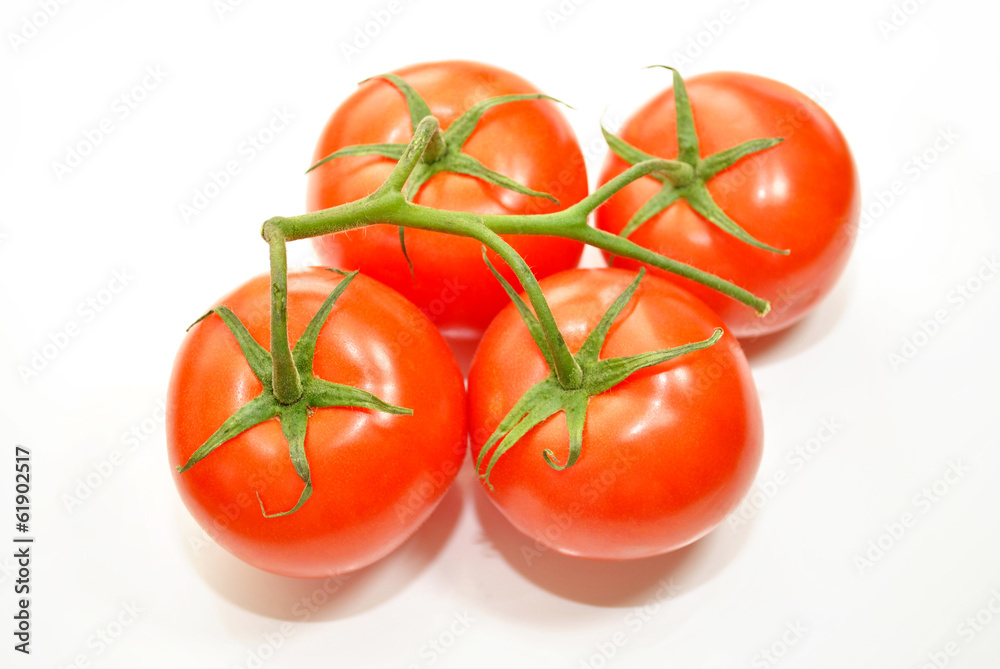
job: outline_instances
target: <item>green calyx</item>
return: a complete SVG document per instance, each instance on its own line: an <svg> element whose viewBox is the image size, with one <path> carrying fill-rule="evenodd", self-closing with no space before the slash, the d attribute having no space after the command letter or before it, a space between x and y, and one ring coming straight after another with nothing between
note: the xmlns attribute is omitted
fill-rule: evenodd
<svg viewBox="0 0 1000 669"><path fill-rule="evenodd" d="M633 297L645 272L642 268L634 280L613 302L574 357L582 372L580 383L569 387L559 381L553 359L545 343L540 323L528 306L486 258L484 250L484 260L510 296L550 369L549 375L526 392L506 415L481 450L476 465L477 474L493 490L489 475L501 457L532 429L559 411L565 412L569 437L569 451L565 462L559 463L553 451L547 448L542 455L547 465L560 472L576 463L582 450L583 434L590 397L610 390L640 370L713 345L724 333L718 328L705 340L677 347L616 358L600 359L599 355L612 325L625 306ZM491 452L484 470L482 465Z"/></svg>
<svg viewBox="0 0 1000 669"><path fill-rule="evenodd" d="M278 419L289 446L291 462L305 486L297 502L290 510L268 514L258 492L257 496L263 516L270 518L287 515L297 511L310 497L313 489L305 447L305 441L308 419L313 410L326 407L354 407L401 415L413 415L411 410L388 404L369 392L317 378L313 372L313 363L318 336L338 297L347 289L357 272L347 274L325 301L291 351L293 363L301 381L301 395L289 403L278 400L273 382L273 363L271 354L254 339L240 320L227 306L221 306L210 311L196 323L214 314L220 317L235 338L254 375L263 386L263 392L236 411L195 451L184 465L177 468L179 473L183 473L201 461L226 442L254 426L274 418Z"/></svg>
<svg viewBox="0 0 1000 669"><path fill-rule="evenodd" d="M530 189L507 177L486 167L478 160L461 151L486 111L496 106L517 101L544 99L560 102L554 98L543 94L518 94L501 96L481 101L473 106L451 124L448 129L438 131L431 140L423 154L420 162L411 173L403 190L406 199L411 202L419 190L431 177L440 172L449 172L472 176L497 186L525 195L545 198L553 202L559 202L552 195ZM396 160L400 159L408 144L404 143L356 145L343 148L327 156L309 168L308 172L331 160L346 156L379 155ZM406 100L411 122L411 129L414 133L421 120L432 114L426 101L402 78L393 74L384 74L376 76L386 80L399 90Z"/></svg>
<svg viewBox="0 0 1000 669"><path fill-rule="evenodd" d="M668 66L653 66L672 70L676 116L678 153L674 168L649 175L662 183L661 189L636 212L619 234L623 237L628 238L636 229L680 199L686 200L693 210L725 232L752 246L783 255L790 251L775 248L751 236L725 213L713 199L706 185L715 176L746 157L771 148L782 142L783 138L764 138L751 140L704 158L700 156L699 141L694 122L690 101L682 78L677 70ZM626 142L602 126L602 131L610 148L620 158L632 165L655 158Z"/></svg>
<svg viewBox="0 0 1000 669"><path fill-rule="evenodd" d="M488 168L476 159L461 151L485 112L496 106L518 101L543 99L560 102L554 98L543 94L515 94L486 99L474 105L445 130L438 130L428 144L419 162L411 172L402 190L406 201L412 201L423 185L436 174L444 172L466 175L523 195L545 198L554 203L559 203L551 194L533 190L502 174ZM400 161L408 145L404 143L352 145L332 153L310 167L307 173L329 161L346 156L377 155ZM421 120L432 115L427 102L402 78L393 74L376 75L387 81L399 90L406 100L411 122L411 130L415 133ZM412 276L414 269L406 250L404 227L399 227L401 247Z"/></svg>

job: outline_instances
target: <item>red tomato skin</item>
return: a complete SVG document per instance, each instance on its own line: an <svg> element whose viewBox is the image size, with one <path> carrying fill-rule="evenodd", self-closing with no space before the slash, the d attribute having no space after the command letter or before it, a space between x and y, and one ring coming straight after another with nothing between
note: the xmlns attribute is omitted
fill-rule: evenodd
<svg viewBox="0 0 1000 669"><path fill-rule="evenodd" d="M573 131L554 103L547 101L519 101L496 107L486 112L462 150L488 167L532 189L554 195L559 205L542 198L521 195L467 176L441 172L425 183L413 201L436 209L491 214L539 214L562 210L587 196L588 184L584 160ZM316 254L323 264L344 269L359 269L400 292L424 311L442 331L477 338L508 299L481 259L481 243L467 238L419 230L406 230L406 248L415 270L413 278L401 250L397 226L378 225L314 239ZM450 61L415 65L395 71L421 94L444 129L478 101L503 95L539 92L528 81L499 68L466 61ZM335 111L322 132L314 154L314 162L348 145L408 141L412 137L410 119L403 96L386 80L373 79L365 83ZM377 156L340 158L309 173L307 207L310 212L354 201L374 192L384 181L396 162ZM504 237L525 259L539 278L577 266L584 247L577 242L549 237L514 235ZM516 282L513 273L491 251L490 258L510 282Z"/></svg>
<svg viewBox="0 0 1000 669"><path fill-rule="evenodd" d="M487 494L514 526L543 545L567 555L606 560L623 560L652 556L680 548L705 535L735 509L753 483L762 454L762 416L755 386L738 341L728 332L714 346L641 371L610 391L591 397L579 460L561 473L543 462L543 450L552 448L559 462L565 462L568 446L565 417L561 412L539 425L499 459L489 479L495 488ZM504 309L486 331L474 358L469 377L470 434L473 461L506 412L527 389L547 375L547 366L513 307ZM721 321L699 300L669 282L648 274L610 331L601 359L676 346L708 338ZM541 283L570 349L576 352L613 300L635 275L619 268L562 272Z"/></svg>
<svg viewBox="0 0 1000 669"><path fill-rule="evenodd" d="M629 239L642 246L725 278L771 302L772 310L764 319L734 300L694 282L651 268L696 295L718 313L739 338L774 333L798 321L830 292L846 265L856 237L860 208L859 182L855 164L845 138L827 113L804 94L784 84L762 77L743 73L721 72L696 76L686 81L703 157L754 138L784 137L782 144L742 160L707 182L715 203L752 236L779 249L791 250L786 257L746 245L701 217L681 200L634 231ZM625 125L620 134L628 143L659 157L676 158L677 150L673 89L668 89L641 108ZM659 189L659 183L644 178L624 189L596 212L597 227L618 234L642 204ZM628 167L624 161L609 153L599 180L603 184ZM613 265L634 269L638 263L617 257Z"/></svg>
<svg viewBox="0 0 1000 669"><path fill-rule="evenodd" d="M182 475L175 472L225 419L262 391L231 334L215 315L192 327L178 352L168 392L167 429L169 459L180 496L196 520L217 543L245 562L278 575L308 578L324 577L365 567L397 548L429 516L453 480L463 460L466 440L465 394L462 375L447 345L433 326L405 297L360 274L340 297L319 336L314 366L318 378L362 388L390 403L413 409L412 417L352 408L318 408L309 419L305 445L314 486L312 497L297 511L285 517L264 518L254 492L258 493L269 513L287 510L295 505L304 484L293 469L287 444L277 419L261 423L226 443ZM288 327L292 345L341 278L333 272L315 269L289 274ZM238 315L256 341L269 349L269 277L257 276L221 300Z"/></svg>

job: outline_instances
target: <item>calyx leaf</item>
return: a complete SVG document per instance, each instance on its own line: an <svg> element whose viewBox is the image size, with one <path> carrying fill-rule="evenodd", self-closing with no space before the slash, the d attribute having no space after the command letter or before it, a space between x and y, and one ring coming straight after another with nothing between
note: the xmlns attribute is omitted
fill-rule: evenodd
<svg viewBox="0 0 1000 669"><path fill-rule="evenodd" d="M678 200L683 199L701 216L725 232L752 246L783 255L789 254L788 250L778 249L755 238L729 217L714 201L707 187L707 182L723 170L727 169L744 158L773 147L782 142L783 138L761 138L748 141L704 158L700 156L699 142L690 101L682 77L676 69L668 66L656 65L672 71L677 131L678 156L675 162L690 167L691 173L679 176L657 173L651 175L663 184L657 193L638 209L620 233L622 237L628 238L634 231ZM601 127L610 149L623 160L631 165L654 158Z"/></svg>
<svg viewBox="0 0 1000 669"><path fill-rule="evenodd" d="M218 315L237 341L251 369L264 388L262 392L231 415L189 458L185 464L176 468L180 474L186 472L228 441L254 426L274 418L278 419L289 448L291 463L304 486L296 505L285 511L268 513L259 494L255 491L263 515L269 519L294 513L310 498L313 488L305 446L308 421L313 409L328 407L355 407L399 415L412 415L412 410L392 405L366 391L318 378L313 374L313 363L318 336L339 297L348 287L358 271L348 273L340 272L344 277L325 300L296 343L292 352L295 367L303 381L303 397L291 404L281 404L274 396L272 386L272 363L270 353L254 340L238 317L225 305L210 311L196 323L214 314Z"/></svg>
<svg viewBox="0 0 1000 669"><path fill-rule="evenodd" d="M471 176L490 184L527 196L544 198L554 203L559 201L551 194L531 189L505 175L490 169L462 150L486 111L496 106L519 101L544 99L564 104L552 97L539 93L503 95L480 101L471 107L445 130L440 132L436 140L427 149L421 161L409 176L402 192L407 201L412 201L425 183L436 174L446 172ZM383 144L353 145L339 149L310 166L307 173L334 159L350 156L377 155L399 161L408 143L387 143ZM411 123L411 128L414 133L420 121L431 114L428 104L413 87L398 75L388 73L371 77L384 79L398 89L405 99ZM400 226L399 231L401 249L407 262L412 278L415 268L406 249L404 228Z"/></svg>

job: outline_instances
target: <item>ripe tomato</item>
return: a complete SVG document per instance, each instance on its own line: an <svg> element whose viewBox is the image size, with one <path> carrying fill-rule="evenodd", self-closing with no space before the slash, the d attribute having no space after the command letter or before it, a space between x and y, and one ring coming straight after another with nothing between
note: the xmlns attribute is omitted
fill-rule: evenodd
<svg viewBox="0 0 1000 669"><path fill-rule="evenodd" d="M546 213L568 207L587 196L588 186L583 156L571 128L553 102L545 100L509 102L486 111L462 150L491 169L533 190L552 194L560 203L513 192L470 176L443 172L429 178L414 198L415 203L439 209L496 214ZM388 224L314 239L317 256L325 265L358 270L392 287L410 299L445 332L477 337L509 299L482 262L480 242L440 233L408 229L405 234L406 249L414 268L413 276L402 252L397 228ZM526 80L499 68L471 62L451 61L410 66L396 72L424 98L444 129L477 102L502 95L538 92ZM410 116L403 95L385 79L373 79L365 83L335 111L322 132L314 154L315 162L348 145L405 142L412 137ZM373 192L383 183L396 161L378 156L343 157L326 163L309 173L307 208L313 211L357 200ZM581 243L547 237L513 236L506 238L540 277L577 266L582 250ZM513 273L491 253L493 259L509 281L515 281Z"/></svg>
<svg viewBox="0 0 1000 669"><path fill-rule="evenodd" d="M183 474L173 473L182 499L196 520L220 545L249 564L277 574L299 577L321 577L356 569L376 561L401 544L428 517L456 475L464 456L466 433L465 394L462 376L449 348L428 319L398 293L373 280L360 275L339 298L318 337L314 363L315 377L369 391L388 403L414 410L412 417L346 407L314 409L308 420L305 443L314 494L297 510L286 516L264 518L255 493L270 514L293 508L304 486L290 460L289 447L277 420L266 421L229 440ZM168 393L167 439L171 466L182 465L231 414L263 391L233 336L218 316L211 316L191 328L177 356ZM288 320L289 339L294 343L342 277L328 270L314 269L289 275ZM257 342L269 348L269 277L259 275L219 301L234 311Z"/></svg>
<svg viewBox="0 0 1000 669"><path fill-rule="evenodd" d="M742 159L707 182L709 191L720 208L753 237L776 248L791 250L786 256L749 246L708 222L681 199L636 229L629 238L644 247L720 276L771 302L773 310L763 319L734 300L685 279L650 269L685 287L712 307L739 338L772 333L797 321L830 291L846 264L855 238L860 207L858 177L848 145L834 122L816 103L791 87L763 77L739 73L713 73L690 78L686 83L703 157L756 138L784 137L779 145ZM627 122L619 135L630 144L657 157L674 158L678 155L673 88L652 99ZM660 188L658 182L646 177L623 190L597 211L597 227L619 233L639 208ZM602 184L626 169L627 163L611 153L600 176ZM635 261L616 257L613 266L636 267Z"/></svg>
<svg viewBox="0 0 1000 669"><path fill-rule="evenodd" d="M727 332L715 345L642 370L609 391L590 397L579 460L560 472L545 463L543 453L551 448L557 462L566 462L569 445L565 414L557 413L530 431L498 460L489 477L494 489L483 486L494 503L519 530L562 553L596 559L630 559L655 555L682 547L709 532L736 507L753 482L762 455L762 422L760 405L750 371L737 340ZM528 389L550 374L545 362L512 304L501 312L486 331L474 357L469 377L470 432L473 460L505 415ZM601 359L670 348L707 339L721 323L717 315L689 293L658 277L647 275L612 327L602 350ZM540 283L571 351L577 351L616 297L635 277L633 272L612 268L563 272Z"/></svg>

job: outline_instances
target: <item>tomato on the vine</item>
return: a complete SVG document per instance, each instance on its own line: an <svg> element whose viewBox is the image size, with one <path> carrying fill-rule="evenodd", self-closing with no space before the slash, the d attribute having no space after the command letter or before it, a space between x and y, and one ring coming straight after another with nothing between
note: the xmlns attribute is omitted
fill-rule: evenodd
<svg viewBox="0 0 1000 669"><path fill-rule="evenodd" d="M456 475L464 457L466 437L465 393L462 375L445 341L427 318L401 295L372 279L357 275L336 302L318 337L312 363L316 378L366 391L389 404L412 410L412 415L400 415L364 408L336 406L310 409L303 439L312 485L311 497L288 515L275 515L295 506L304 484L290 457L289 442L278 420L268 419L230 439L174 479L184 503L201 526L223 547L252 566L287 576L320 577L357 569L376 561L401 544L429 516ZM171 466L182 466L228 418L261 394L263 389L235 337L215 313L192 326L177 355L168 392L167 439ZM346 279L331 270L313 269L288 275L288 338L295 344L329 295ZM234 313L261 347L269 348L270 277L259 275L219 301Z"/></svg>
<svg viewBox="0 0 1000 669"><path fill-rule="evenodd" d="M463 146L454 148L523 187L557 198L558 204L540 195L528 195L464 174L446 171L435 173L415 192L414 203L439 209L489 214L542 214L566 208L587 196L588 186L584 161L573 131L552 100L519 100L492 107L483 114ZM411 229L405 231L405 256L396 226L374 225L364 229L317 238L314 242L319 261L331 266L358 270L391 286L411 300L444 331L478 336L508 299L484 265L478 241L442 233ZM462 60L413 65L394 72L422 97L445 131L475 104L505 95L537 93L536 89L521 77L496 67ZM348 146L408 142L412 134L413 119L402 91L383 77L368 80L335 111L320 136L314 156L315 162ZM313 211L351 202L374 192L384 182L396 161L383 155L346 156L322 164L309 174L307 208ZM521 254L540 278L576 266L583 249L581 243L552 237L510 236L504 238ZM506 279L513 281L515 276L500 262Z"/></svg>
<svg viewBox="0 0 1000 669"><path fill-rule="evenodd" d="M806 95L782 83L750 74L722 72L695 76L685 82L702 159L760 138L782 138L782 142L744 157L706 180L707 188L716 205L752 237L775 248L789 251L787 256L751 246L713 224L682 197L631 231L629 238L644 247L722 277L771 302L771 312L762 319L732 299L693 282L652 269L694 293L716 311L739 338L776 332L800 319L830 291L846 265L856 234L860 203L858 179L853 158L844 137L827 113ZM647 154L670 159L678 157L678 127L674 85L638 110L620 131L621 140ZM627 186L596 213L597 227L619 234L642 207L660 190L660 184L649 177ZM599 181L606 182L627 168L627 162L610 152ZM635 261L616 257L613 266L638 267Z"/></svg>
<svg viewBox="0 0 1000 669"><path fill-rule="evenodd" d="M635 372L623 382L589 399L578 460L570 457L566 414L559 411L530 430L496 460L483 485L491 499L517 528L547 546L566 554L597 559L628 559L646 557L677 549L708 533L737 506L753 482L762 455L762 417L757 393L747 362L735 337L726 332L711 345ZM545 360L513 304L502 311L486 331L474 357L469 377L469 414L472 455L475 462L493 432L526 391L551 374ZM656 276L647 275L612 324L599 354L602 360L684 346L710 337L722 324L717 315L688 292ZM578 351L610 306L636 276L632 271L611 268L567 271L541 281L541 287L571 351ZM548 462L568 463L561 471Z"/></svg>

